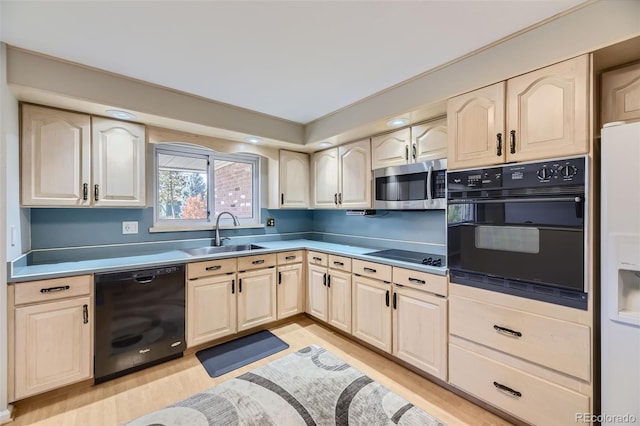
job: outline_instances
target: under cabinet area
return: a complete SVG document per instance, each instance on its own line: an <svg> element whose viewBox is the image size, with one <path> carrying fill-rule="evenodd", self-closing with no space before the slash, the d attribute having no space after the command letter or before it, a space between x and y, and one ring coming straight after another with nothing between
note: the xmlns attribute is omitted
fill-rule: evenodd
<svg viewBox="0 0 640 426"><path fill-rule="evenodd" d="M448 169L456 169L582 154L589 151L589 55L584 55L449 99L447 105L447 114L449 138L448 157Z"/></svg>
<svg viewBox="0 0 640 426"><path fill-rule="evenodd" d="M539 425L554 424L574 424L576 413L593 413L592 340L587 311L561 306L451 283L450 290L449 380L451 384L488 403L526 422Z"/></svg>
<svg viewBox="0 0 640 426"><path fill-rule="evenodd" d="M145 190L145 155L146 145L144 125L22 103L21 164L21 205L35 207L41 206L68 207L144 207L146 203Z"/></svg>
<svg viewBox="0 0 640 426"><path fill-rule="evenodd" d="M70 384L89 379L93 376L93 307L92 276L87 275L74 277L35 281L8 285L9 305L9 330L8 347L13 349L9 354L9 400L14 401Z"/></svg>

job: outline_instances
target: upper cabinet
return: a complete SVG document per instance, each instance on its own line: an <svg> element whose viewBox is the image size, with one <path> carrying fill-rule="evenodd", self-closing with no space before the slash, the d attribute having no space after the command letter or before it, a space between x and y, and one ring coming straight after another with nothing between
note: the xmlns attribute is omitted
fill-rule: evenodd
<svg viewBox="0 0 640 426"><path fill-rule="evenodd" d="M21 172L21 202L22 206L101 207L143 207L145 203L145 126L138 124L26 104L22 104Z"/></svg>
<svg viewBox="0 0 640 426"><path fill-rule="evenodd" d="M323 151L317 152L312 155L311 164L312 181L311 186L312 208L332 208L355 209L371 207L371 171L370 144L368 139Z"/></svg>
<svg viewBox="0 0 640 426"><path fill-rule="evenodd" d="M639 63L603 73L602 76L602 124L615 121L635 121L640 120L640 63Z"/></svg>
<svg viewBox="0 0 640 426"><path fill-rule="evenodd" d="M401 165L444 158L447 156L447 120L443 118L375 137L371 138L372 162L372 169Z"/></svg>
<svg viewBox="0 0 640 426"><path fill-rule="evenodd" d="M538 70L449 99L447 106L447 116L449 136L448 169L456 169L581 154L588 152L589 144L588 136L589 98L589 63L587 54L579 57Z"/></svg>
<svg viewBox="0 0 640 426"><path fill-rule="evenodd" d="M308 154L283 150L280 150L279 166L280 170L279 180L280 190L280 208L309 208L309 158Z"/></svg>

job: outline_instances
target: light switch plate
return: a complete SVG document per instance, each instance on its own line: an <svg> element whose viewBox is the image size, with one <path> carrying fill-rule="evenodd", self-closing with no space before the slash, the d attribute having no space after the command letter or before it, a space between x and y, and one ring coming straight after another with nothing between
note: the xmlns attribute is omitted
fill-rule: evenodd
<svg viewBox="0 0 640 426"><path fill-rule="evenodd" d="M122 234L138 234L138 222L136 221L123 221L122 224Z"/></svg>

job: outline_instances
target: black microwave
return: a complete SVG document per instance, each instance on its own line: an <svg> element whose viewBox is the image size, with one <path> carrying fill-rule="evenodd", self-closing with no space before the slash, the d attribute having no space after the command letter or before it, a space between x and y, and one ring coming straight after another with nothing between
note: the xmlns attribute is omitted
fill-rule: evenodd
<svg viewBox="0 0 640 426"><path fill-rule="evenodd" d="M446 209L447 204L446 197L446 159L428 161L384 168L374 170L374 208L381 209L423 210L428 209Z"/></svg>

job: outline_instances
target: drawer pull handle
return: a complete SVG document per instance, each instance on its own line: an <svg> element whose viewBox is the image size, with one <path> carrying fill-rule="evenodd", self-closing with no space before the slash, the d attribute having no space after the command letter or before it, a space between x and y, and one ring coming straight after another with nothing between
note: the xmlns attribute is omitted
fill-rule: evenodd
<svg viewBox="0 0 640 426"><path fill-rule="evenodd" d="M513 330L503 327L494 324L493 328L498 332L509 336L516 337L522 337L522 333L518 331Z"/></svg>
<svg viewBox="0 0 640 426"><path fill-rule="evenodd" d="M205 268L206 271L213 271L221 269L221 265L213 265L215 266L210 266Z"/></svg>
<svg viewBox="0 0 640 426"><path fill-rule="evenodd" d="M314 256L313 259L314 260L320 262L318 261L322 261L322 258Z"/></svg>
<svg viewBox="0 0 640 426"><path fill-rule="evenodd" d="M71 286L67 285L65 286L61 286L48 288L44 288L39 291L42 293L46 293L62 291L69 290Z"/></svg>
<svg viewBox="0 0 640 426"><path fill-rule="evenodd" d="M251 263L255 265L258 264L262 264L266 261L262 259L258 260L251 261L253 262Z"/></svg>
<svg viewBox="0 0 640 426"><path fill-rule="evenodd" d="M287 256L286 255L285 260L292 260L296 259L296 256L294 255L289 255L291 256Z"/></svg>
<svg viewBox="0 0 640 426"><path fill-rule="evenodd" d="M333 264L336 265L340 266L344 266L344 262L336 261L334 261Z"/></svg>
<svg viewBox="0 0 640 426"><path fill-rule="evenodd" d="M83 322L84 324L88 324L89 321L88 306L89 305L85 304L83 306Z"/></svg>
<svg viewBox="0 0 640 426"><path fill-rule="evenodd" d="M517 398L518 398L522 397L522 393L511 388L494 381L493 384L495 388L501 391L509 394Z"/></svg>
<svg viewBox="0 0 640 426"><path fill-rule="evenodd" d="M376 269L365 267L364 266L364 271L371 273L375 273L377 272Z"/></svg>
<svg viewBox="0 0 640 426"><path fill-rule="evenodd" d="M408 278L408 281L412 283L424 285L426 284L426 282L425 280L421 280L416 278L410 278L412 277Z"/></svg>

